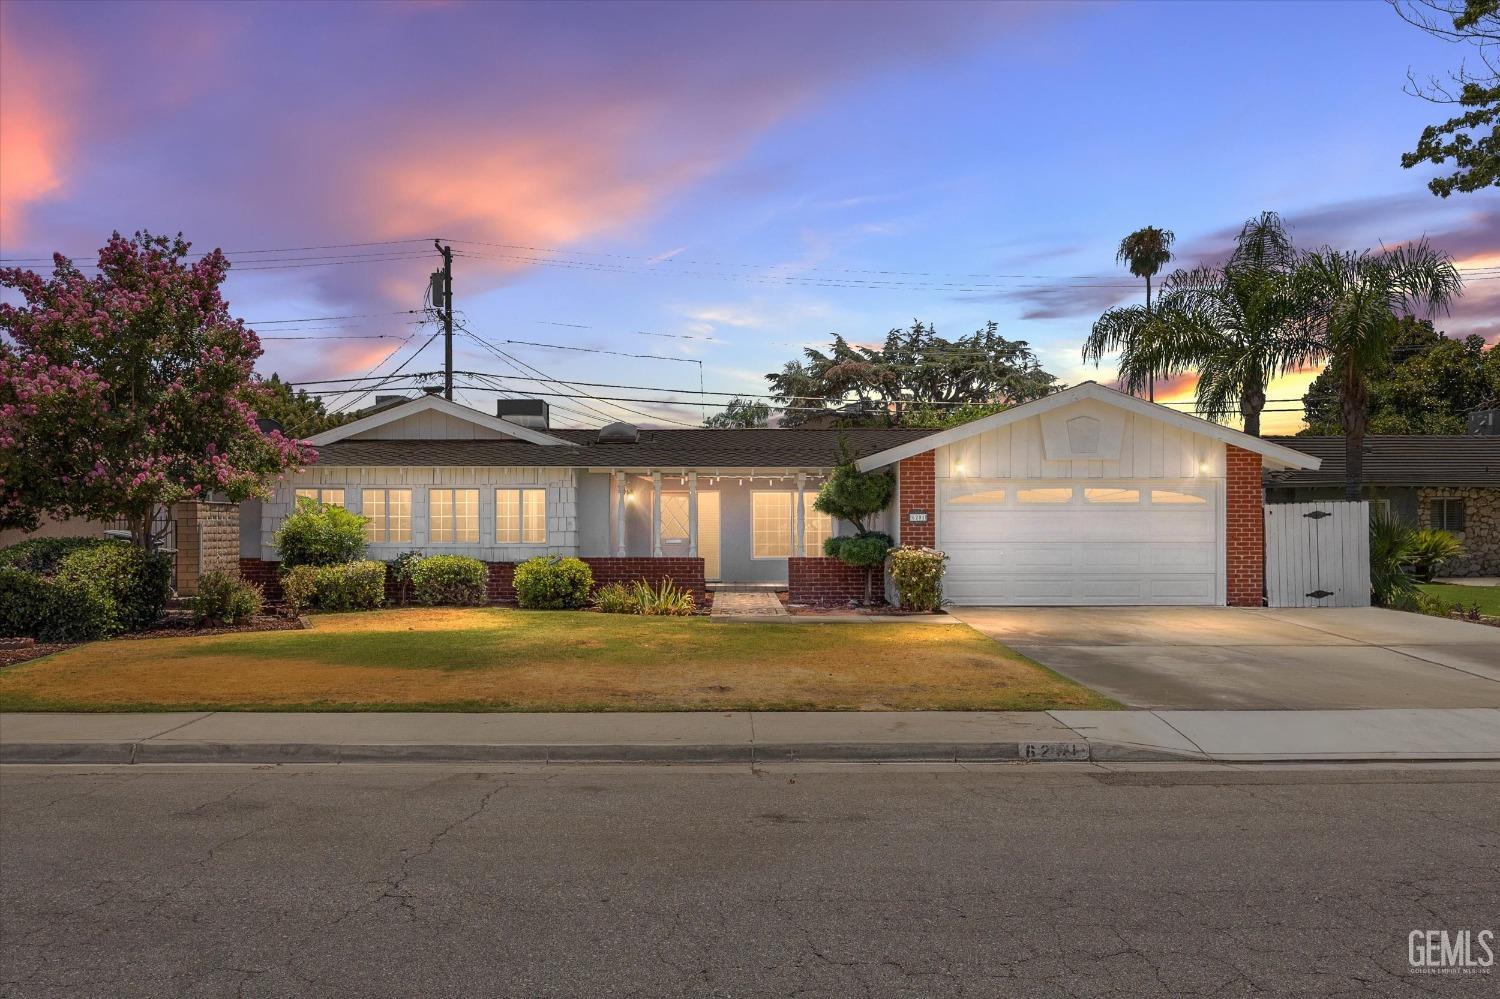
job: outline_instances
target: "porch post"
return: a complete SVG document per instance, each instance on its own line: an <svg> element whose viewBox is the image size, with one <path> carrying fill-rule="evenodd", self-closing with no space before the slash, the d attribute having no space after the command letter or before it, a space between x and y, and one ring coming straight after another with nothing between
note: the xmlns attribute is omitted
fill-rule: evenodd
<svg viewBox="0 0 1500 999"><path fill-rule="evenodd" d="M698 511L697 471L690 471L688 474L689 522L688 557L697 557Z"/></svg>
<svg viewBox="0 0 1500 999"><path fill-rule="evenodd" d="M616 547L616 555L623 558L626 554L625 519L625 473L617 470L614 474L615 500Z"/></svg>
<svg viewBox="0 0 1500 999"><path fill-rule="evenodd" d="M806 474L798 471L796 478L797 485L796 498L796 532L795 553L799 556L806 556L805 537L805 496Z"/></svg>
<svg viewBox="0 0 1500 999"><path fill-rule="evenodd" d="M651 475L653 494L652 521L653 553L654 557L661 557L663 553L661 539L662 487L662 476L660 471L652 470Z"/></svg>

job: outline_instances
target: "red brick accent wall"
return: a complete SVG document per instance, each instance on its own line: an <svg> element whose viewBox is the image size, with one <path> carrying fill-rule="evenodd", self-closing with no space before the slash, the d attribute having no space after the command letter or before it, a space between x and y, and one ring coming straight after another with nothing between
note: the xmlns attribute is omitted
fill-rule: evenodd
<svg viewBox="0 0 1500 999"><path fill-rule="evenodd" d="M280 601L283 597L277 574L279 562L265 561L260 559L243 557L239 559L239 574L246 580L261 585L265 599L272 602Z"/></svg>
<svg viewBox="0 0 1500 999"><path fill-rule="evenodd" d="M670 579L679 588L691 592L700 604L708 596L703 558L649 557L630 558L602 557L582 559L591 567L596 587L614 582L629 583L640 579L657 586L662 579Z"/></svg>
<svg viewBox="0 0 1500 999"><path fill-rule="evenodd" d="M822 557L790 557L788 561L788 598L791 603L817 605L844 604L850 601L863 602L865 595L865 569L845 565L837 559ZM873 574L871 593L876 602L883 601L884 587L883 568Z"/></svg>
<svg viewBox="0 0 1500 999"><path fill-rule="evenodd" d="M489 601L507 604L515 604L516 598L513 583L514 563L486 563L488 571L486 594Z"/></svg>
<svg viewBox="0 0 1500 999"><path fill-rule="evenodd" d="M1226 547L1227 601L1230 606L1261 606L1263 602L1264 582L1264 533L1262 467L1261 456L1232 445L1226 445Z"/></svg>
<svg viewBox="0 0 1500 999"><path fill-rule="evenodd" d="M933 547L935 543L936 502L935 497L935 451L927 451L899 462L899 529L900 541L903 545ZM925 510L930 516L926 524L913 524L908 522L908 514L912 509Z"/></svg>

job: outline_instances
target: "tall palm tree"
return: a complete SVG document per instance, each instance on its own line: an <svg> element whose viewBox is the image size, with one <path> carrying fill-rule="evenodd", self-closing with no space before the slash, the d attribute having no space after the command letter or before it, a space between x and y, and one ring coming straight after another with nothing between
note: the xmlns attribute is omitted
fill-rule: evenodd
<svg viewBox="0 0 1500 999"><path fill-rule="evenodd" d="M1345 434L1346 498L1354 501L1361 497L1363 473L1363 444L1369 420L1369 382L1371 373L1386 364L1402 317L1422 312L1429 314L1446 313L1462 290L1462 278L1448 253L1434 250L1425 240L1395 248L1357 252L1325 249L1306 255L1298 269L1319 304L1312 320L1319 358L1326 360L1337 376L1341 420Z"/></svg>
<svg viewBox="0 0 1500 999"><path fill-rule="evenodd" d="M1171 248L1175 240L1175 234L1170 230L1147 226L1131 233L1122 240L1116 253L1116 262L1126 264L1133 275L1144 279L1146 286L1146 301L1145 310L1148 315L1152 312L1152 279L1172 258ZM1154 372L1147 377L1148 398L1154 402Z"/></svg>
<svg viewBox="0 0 1500 999"><path fill-rule="evenodd" d="M1270 379L1308 362L1316 346L1309 336L1307 283L1296 267L1297 256L1283 224L1275 213L1267 212L1244 223L1231 258L1222 266L1179 270L1168 277L1154 311L1137 306L1111 309L1099 318L1083 348L1083 359L1098 364L1104 354L1120 351L1120 373L1127 388L1134 391L1156 374L1198 373L1196 394L1199 413L1217 421L1238 413L1247 433L1258 436Z"/></svg>

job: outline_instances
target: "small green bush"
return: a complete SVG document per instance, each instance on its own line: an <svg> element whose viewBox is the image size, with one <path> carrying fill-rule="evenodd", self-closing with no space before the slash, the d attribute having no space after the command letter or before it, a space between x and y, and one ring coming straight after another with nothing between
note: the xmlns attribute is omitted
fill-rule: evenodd
<svg viewBox="0 0 1500 999"><path fill-rule="evenodd" d="M354 514L339 506L322 504L305 498L298 501L295 511L288 516L274 535L274 543L280 553L282 566L289 569L301 565L327 566L353 562L362 558L365 550L364 528L368 518Z"/></svg>
<svg viewBox="0 0 1500 999"><path fill-rule="evenodd" d="M639 607L638 613L649 616L688 616L696 613L696 604L693 594L677 587L671 579L662 579L655 588L643 580L637 580L631 586L631 595Z"/></svg>
<svg viewBox="0 0 1500 999"><path fill-rule="evenodd" d="M74 578L47 577L30 573L11 565L0 565L0 637L31 637L43 642L86 641L105 637L119 630L114 604L102 590L91 582Z"/></svg>
<svg viewBox="0 0 1500 999"><path fill-rule="evenodd" d="M641 604L633 588L619 582L613 582L600 587L593 595L593 606L601 612L619 614L642 614Z"/></svg>
<svg viewBox="0 0 1500 999"><path fill-rule="evenodd" d="M359 561L327 566L296 565L282 575L280 581L286 608L293 614L309 609L328 611L346 611L374 609L383 603L386 568L384 563L376 561Z"/></svg>
<svg viewBox="0 0 1500 999"><path fill-rule="evenodd" d="M455 555L434 555L415 560L409 569L415 600L422 605L477 605L486 602L488 570L484 563L477 559Z"/></svg>
<svg viewBox="0 0 1500 999"><path fill-rule="evenodd" d="M263 595L261 586L242 579L237 572L214 570L200 576L198 583L198 592L190 601L194 622L198 624L241 624L260 614L263 606Z"/></svg>
<svg viewBox="0 0 1500 999"><path fill-rule="evenodd" d="M64 555L57 564L56 577L74 579L96 586L114 605L114 613L119 629L129 631L148 627L157 620L171 595L173 556L162 552L151 552L124 540L95 540Z"/></svg>
<svg viewBox="0 0 1500 999"><path fill-rule="evenodd" d="M412 573L417 563L425 557L420 551L408 551L387 562L389 581L396 587L398 604L405 606L412 586Z"/></svg>
<svg viewBox="0 0 1500 999"><path fill-rule="evenodd" d="M873 599L873 571L884 564L887 552L892 548L892 538L882 532L866 531L851 536L837 536L826 538L823 545L824 555L838 560L848 565L865 570L865 603L870 604Z"/></svg>
<svg viewBox="0 0 1500 999"><path fill-rule="evenodd" d="M1463 548L1457 537L1447 531L1432 529L1415 530L1409 538L1407 561L1412 575L1421 582L1431 582L1442 564L1462 556Z"/></svg>
<svg viewBox="0 0 1500 999"><path fill-rule="evenodd" d="M520 607L528 609L568 609L584 607L588 604L593 581L589 566L576 557L543 556L524 561L516 566L513 583Z"/></svg>
<svg viewBox="0 0 1500 999"><path fill-rule="evenodd" d="M937 611L941 604L941 581L948 555L930 548L901 546L891 549L889 556L889 574L898 594L899 605L906 610Z"/></svg>

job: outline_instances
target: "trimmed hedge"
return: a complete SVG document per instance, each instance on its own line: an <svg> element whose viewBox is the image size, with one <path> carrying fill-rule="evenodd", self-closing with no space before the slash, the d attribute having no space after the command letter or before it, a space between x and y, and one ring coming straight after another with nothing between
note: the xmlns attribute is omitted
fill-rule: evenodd
<svg viewBox="0 0 1500 999"><path fill-rule="evenodd" d="M374 609L383 603L386 574L385 562L367 560L327 566L300 565L287 570L281 577L280 581L286 606L294 614L310 608L327 611L346 611Z"/></svg>
<svg viewBox="0 0 1500 999"><path fill-rule="evenodd" d="M352 562L362 558L366 544L364 530L368 518L354 514L339 506L321 504L305 498L298 501L295 509L283 522L274 535L273 542L280 554L282 567L289 569L301 565L326 566Z"/></svg>
<svg viewBox="0 0 1500 999"><path fill-rule="evenodd" d="M469 557L454 555L434 555L417 559L408 570L417 603L425 605L478 605L486 602L487 594L488 569L482 561Z"/></svg>
<svg viewBox="0 0 1500 999"><path fill-rule="evenodd" d="M56 575L60 578L72 578L98 586L113 603L119 630L130 631L148 627L159 618L171 594L172 556L161 552L149 552L126 541L104 540L75 550L65 555L58 564Z"/></svg>
<svg viewBox="0 0 1500 999"><path fill-rule="evenodd" d="M105 637L119 630L113 602L100 588L85 580L42 576L27 572L12 565L0 565L0 637L31 637L43 642L87 641Z"/></svg>
<svg viewBox="0 0 1500 999"><path fill-rule="evenodd" d="M513 584L519 606L525 609L572 609L587 606L593 583L592 572L587 564L576 557L542 556L523 561L514 568Z"/></svg>
<svg viewBox="0 0 1500 999"><path fill-rule="evenodd" d="M52 575L64 557L79 549L102 543L103 539L84 537L44 537L25 540L0 550L0 565L13 566L24 571L40 575Z"/></svg>

